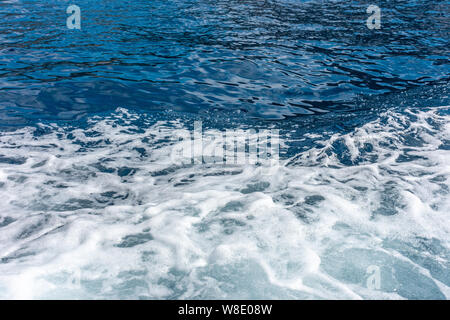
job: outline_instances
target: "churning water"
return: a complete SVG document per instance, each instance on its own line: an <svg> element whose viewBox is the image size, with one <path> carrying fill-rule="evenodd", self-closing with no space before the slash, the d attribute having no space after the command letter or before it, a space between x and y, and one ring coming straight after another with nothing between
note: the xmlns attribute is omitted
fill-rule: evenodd
<svg viewBox="0 0 450 320"><path fill-rule="evenodd" d="M66 28L67 1L6 0L0 3L0 298L81 298L204 299L208 298L341 299L375 298L450 299L450 194L449 1L376 1L382 12L380 30L366 27L368 1L232 0L221 1L197 0L74 1L81 9L81 31ZM205 135L231 129L279 129L280 161L271 165L178 164L173 162L173 150L180 144L179 133L193 128L194 121L202 121Z"/></svg>

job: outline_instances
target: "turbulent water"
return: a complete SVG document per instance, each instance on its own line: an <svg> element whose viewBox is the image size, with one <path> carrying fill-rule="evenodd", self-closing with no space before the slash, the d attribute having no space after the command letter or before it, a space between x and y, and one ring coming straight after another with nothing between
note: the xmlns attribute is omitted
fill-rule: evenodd
<svg viewBox="0 0 450 320"><path fill-rule="evenodd" d="M67 1L0 1L0 200L0 298L53 299L75 298L206 299L450 299L450 192L449 1L376 1L382 12L380 30L369 30L366 25L368 1L302 1L298 0L240 1L181 0L177 1L75 1L81 9L81 30L67 29ZM280 129L280 162L268 165L181 164L173 161L173 153L181 143L179 134L193 129L194 121L202 121L205 136L231 129Z"/></svg>

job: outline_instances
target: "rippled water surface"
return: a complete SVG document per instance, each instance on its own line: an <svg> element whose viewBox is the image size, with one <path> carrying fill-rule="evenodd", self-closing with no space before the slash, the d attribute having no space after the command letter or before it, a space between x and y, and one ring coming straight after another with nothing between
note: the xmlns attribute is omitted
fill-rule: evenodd
<svg viewBox="0 0 450 320"><path fill-rule="evenodd" d="M449 1L376 1L382 12L380 30L366 28L368 1L273 0L269 1L148 0L74 1L81 9L81 30L67 29L67 1L0 0L0 199L0 298L138 298L147 299L203 298L361 299L450 299L450 196ZM202 120L205 133L216 133L228 129L280 129L280 163L268 168L255 165L175 165L171 159L180 132L192 128L195 120ZM373 268L381 272L377 289L369 285Z"/></svg>

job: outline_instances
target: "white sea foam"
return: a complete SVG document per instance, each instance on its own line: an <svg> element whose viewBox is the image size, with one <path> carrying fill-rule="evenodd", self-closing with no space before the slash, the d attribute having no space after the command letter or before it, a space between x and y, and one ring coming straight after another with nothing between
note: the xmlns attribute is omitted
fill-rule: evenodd
<svg viewBox="0 0 450 320"><path fill-rule="evenodd" d="M179 142L171 140L185 127L181 121L153 122L124 109L118 109L110 118L93 117L87 129L42 125L45 134L36 135L31 127L0 135L0 196L3 204L0 216L0 298L44 298L340 298L344 299L377 298L450 298L449 241L450 116L447 107L423 111L409 110L399 113L391 111L347 134L336 134L329 138L314 133L316 146L269 168L253 165L220 166L200 164L179 166L171 163L171 153ZM366 287L368 266L378 266L381 271L379 291ZM286 148L289 141L279 141Z"/></svg>

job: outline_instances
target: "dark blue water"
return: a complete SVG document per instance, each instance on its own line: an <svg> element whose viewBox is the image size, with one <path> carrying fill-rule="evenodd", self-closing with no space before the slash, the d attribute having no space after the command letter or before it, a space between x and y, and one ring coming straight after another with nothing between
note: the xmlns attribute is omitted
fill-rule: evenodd
<svg viewBox="0 0 450 320"><path fill-rule="evenodd" d="M81 9L81 30L69 30L66 26L66 1L44 1L0 1L1 26L0 95L2 125L23 125L46 119L77 119L88 114L111 110L119 106L147 111L168 110L200 114L218 112L226 117L228 113L242 112L241 117L254 117L262 119L280 119L291 116L315 114L359 108L358 97L370 95L384 95L437 85L446 90L449 78L449 1L380 1L376 4L382 8L381 30L369 30L366 25L368 1L152 1L95 1L81 0L76 3Z"/></svg>
<svg viewBox="0 0 450 320"><path fill-rule="evenodd" d="M0 196L5 206L0 214L0 297L7 298L320 298L373 298L450 299L449 159L450 1L423 0L368 1L284 0L165 0L74 0L81 10L81 30L66 28L68 1L0 0ZM201 120L205 130L280 128L282 165L263 175L258 167L222 168L203 166L174 166L170 161L170 148L178 129L192 128L194 120ZM381 28L370 30L366 25L368 5L381 7ZM367 284L368 270L381 270L381 286L374 289Z"/></svg>

